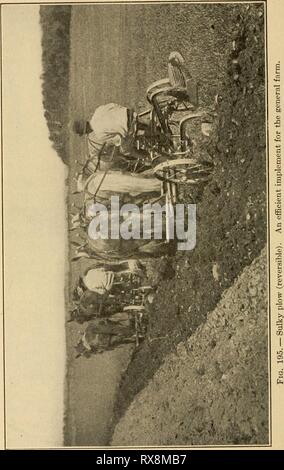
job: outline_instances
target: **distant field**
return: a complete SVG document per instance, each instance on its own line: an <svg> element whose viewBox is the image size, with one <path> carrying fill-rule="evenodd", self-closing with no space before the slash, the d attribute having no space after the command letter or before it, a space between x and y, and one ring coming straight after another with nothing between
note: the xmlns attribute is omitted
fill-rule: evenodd
<svg viewBox="0 0 284 470"><path fill-rule="evenodd" d="M165 76L168 54L173 50L179 50L185 57L193 77L200 81L200 103L211 104L215 96L220 90L227 73L228 52L231 48L233 23L229 21L234 12L234 7L227 5L206 5L111 5L73 6L71 18L70 99L69 120L90 116L97 105L112 101L137 108L145 105L144 97L145 89L152 81ZM68 323L67 332L67 349L68 359L65 440L67 445L104 445L110 439L110 430L115 394L122 370L126 364L127 356L124 352L107 354L87 360L83 358L75 360L73 347L78 337L78 327ZM69 176L70 190L75 189L73 178L80 167L75 162L75 158L82 162L86 159L84 142L74 135L70 135L70 172ZM78 262L71 265L69 290L73 287L79 275L87 266L86 262ZM69 194L68 204L80 200Z"/></svg>

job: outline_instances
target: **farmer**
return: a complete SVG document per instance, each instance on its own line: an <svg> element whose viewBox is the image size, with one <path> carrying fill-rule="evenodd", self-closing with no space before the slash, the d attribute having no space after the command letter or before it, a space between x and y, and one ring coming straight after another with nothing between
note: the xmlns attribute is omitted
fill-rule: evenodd
<svg viewBox="0 0 284 470"><path fill-rule="evenodd" d="M86 289L89 291L94 292L100 295L108 295L111 293L120 292L122 283L127 281L134 274L140 277L144 276L144 267L136 260L129 260L129 261L113 267L108 266L104 267L89 267L85 272L79 283L84 290Z"/></svg>
<svg viewBox="0 0 284 470"><path fill-rule="evenodd" d="M100 155L103 149L107 151L109 148L114 146L119 148L121 154L125 155L129 155L133 149L133 143L137 128L144 128L148 124L138 123L138 115L132 109L113 103L108 103L97 108L89 121L83 120L75 120L73 127L74 132L80 136L87 135L89 156L85 170L88 169L90 174L94 172L98 165Z"/></svg>
<svg viewBox="0 0 284 470"><path fill-rule="evenodd" d="M113 285L114 281L114 274L112 271L104 269L103 266L99 268L92 268L87 270L82 278L82 281L85 287L90 291L95 292L100 295L104 295L109 293Z"/></svg>
<svg viewBox="0 0 284 470"><path fill-rule="evenodd" d="M118 312L127 302L127 296L124 292L125 287L131 282L131 276L135 275L140 278L145 275L145 268L141 263L136 260L129 260L129 261L114 265L107 265L103 267L94 266L87 269L82 277L79 278L78 284L73 293L73 300L77 307L71 312L70 321L75 320L81 322L86 321L94 317L106 316L110 316Z"/></svg>

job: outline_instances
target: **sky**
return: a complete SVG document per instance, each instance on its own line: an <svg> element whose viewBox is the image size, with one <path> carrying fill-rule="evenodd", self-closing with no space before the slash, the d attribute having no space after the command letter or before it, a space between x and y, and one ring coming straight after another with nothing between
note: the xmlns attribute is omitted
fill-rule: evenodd
<svg viewBox="0 0 284 470"><path fill-rule="evenodd" d="M6 430L7 448L53 447L62 445L63 435L65 356L64 300L65 252L66 248L65 179L68 171L51 146L43 113L41 90L41 32L39 22L39 7L35 5L6 5L2 7L3 43L3 136L4 216L5 320L6 366Z"/></svg>

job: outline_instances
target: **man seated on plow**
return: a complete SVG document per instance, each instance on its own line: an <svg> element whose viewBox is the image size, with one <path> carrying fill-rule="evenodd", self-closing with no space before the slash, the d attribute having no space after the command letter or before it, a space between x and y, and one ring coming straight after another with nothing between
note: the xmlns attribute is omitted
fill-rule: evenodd
<svg viewBox="0 0 284 470"><path fill-rule="evenodd" d="M129 301L127 293L125 291L131 280L131 276L135 275L140 278L144 276L144 267L137 260L129 260L128 262L102 267L94 266L87 269L82 277L79 278L78 284L73 293L73 297L76 307L71 313L69 321L76 321L82 323L96 317L109 316L113 315L121 310Z"/></svg>
<svg viewBox="0 0 284 470"><path fill-rule="evenodd" d="M117 147L122 155L129 156L134 152L134 140L137 130L147 128L148 124L139 120L136 112L126 107L113 103L108 103L97 108L89 121L83 120L78 120L74 122L73 128L74 132L80 136L87 136L89 158L85 167L85 172L91 174L97 169L103 149L106 153L113 146Z"/></svg>
<svg viewBox="0 0 284 470"><path fill-rule="evenodd" d="M133 275L141 277L144 275L144 267L136 260L130 260L126 262L116 265L101 267L94 266L87 269L82 278L82 285L90 291L98 293L100 295L112 294L120 292L122 283L127 284Z"/></svg>
<svg viewBox="0 0 284 470"><path fill-rule="evenodd" d="M127 107L114 103L108 103L97 107L90 120L77 120L74 122L73 129L76 134L87 137L89 158L85 170L92 174L98 167L103 148L107 153L109 148L114 146L119 148L121 154L127 156L135 158L134 140L139 131L147 133L150 129L150 115L148 110L139 115L133 110ZM153 92L158 91L157 84L165 85L174 98L177 94L180 101L191 99L193 109L197 106L197 88L187 68L183 57L180 53L175 51L170 54L168 60L168 77L153 84ZM192 88L194 92L188 89Z"/></svg>

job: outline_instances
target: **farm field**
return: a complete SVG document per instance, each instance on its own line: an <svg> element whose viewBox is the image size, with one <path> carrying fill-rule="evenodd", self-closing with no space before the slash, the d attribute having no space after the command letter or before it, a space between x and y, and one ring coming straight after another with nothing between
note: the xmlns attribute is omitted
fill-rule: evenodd
<svg viewBox="0 0 284 470"><path fill-rule="evenodd" d="M115 425L123 415L136 395L144 389L167 357L181 341L185 341L206 319L208 313L216 307L223 293L241 273L260 253L266 242L266 181L264 55L263 7L220 5L122 5L72 6L71 29L69 121L90 116L98 105L112 101L142 110L145 105L145 90L151 82L166 75L167 57L172 50L178 50L183 54L194 78L200 81L199 93L201 105L210 106L217 94L222 96L218 120L218 131L212 146L211 156L215 166L213 181L206 188L197 208L197 248L188 254L180 253L168 261L175 275L170 279L159 277L159 288L152 307L149 328L150 336L167 338L150 344L146 340L136 352L131 362L129 347L87 359L75 357L74 346L84 326L67 323L67 367L65 445L104 445L109 443ZM85 142L70 132L69 183L68 207L71 212L73 203L79 204L79 196L71 194L75 189L74 178L86 156ZM79 276L92 262L84 260L71 263L69 281L66 291L67 299ZM232 64L235 49L238 57L238 67ZM188 195L184 190L184 201Z"/></svg>

